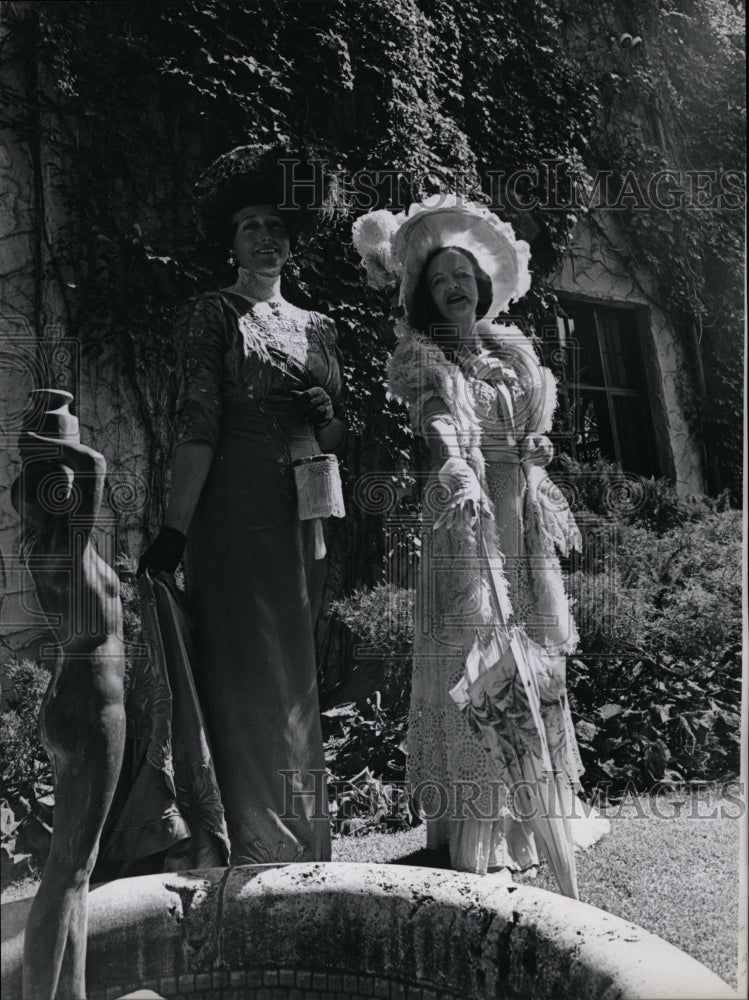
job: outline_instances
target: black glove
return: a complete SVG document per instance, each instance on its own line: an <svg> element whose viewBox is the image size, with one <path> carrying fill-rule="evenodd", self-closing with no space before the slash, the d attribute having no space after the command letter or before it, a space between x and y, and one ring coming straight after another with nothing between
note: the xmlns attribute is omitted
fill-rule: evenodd
<svg viewBox="0 0 749 1000"><path fill-rule="evenodd" d="M322 387L314 387L304 391L292 393L294 404L300 414L316 427L324 427L332 421L334 414L332 402L327 392Z"/></svg>
<svg viewBox="0 0 749 1000"><path fill-rule="evenodd" d="M147 569L152 577L161 572L174 573L182 557L186 543L186 536L176 529L164 526L160 531L157 537L141 556L138 566L136 576L140 577Z"/></svg>

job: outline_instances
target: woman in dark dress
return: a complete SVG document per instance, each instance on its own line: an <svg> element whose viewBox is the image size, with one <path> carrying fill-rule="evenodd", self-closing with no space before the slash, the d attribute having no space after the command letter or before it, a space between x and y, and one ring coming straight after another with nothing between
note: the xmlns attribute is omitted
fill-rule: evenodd
<svg viewBox="0 0 749 1000"><path fill-rule="evenodd" d="M303 310L282 299L279 283L299 214L279 210L283 195L273 150L242 147L217 160L198 182L199 208L205 227L224 228L239 270L232 286L188 300L180 312L176 327L184 347L171 492L163 529L141 560L139 572L173 572L183 555L189 602L197 621L196 684L204 712L229 834L232 864L330 859L330 839L312 628L320 604L325 574L324 541L320 520L301 520L294 464L336 448L344 434L340 405L341 378L334 325L328 317ZM330 513L343 514L337 499Z"/></svg>

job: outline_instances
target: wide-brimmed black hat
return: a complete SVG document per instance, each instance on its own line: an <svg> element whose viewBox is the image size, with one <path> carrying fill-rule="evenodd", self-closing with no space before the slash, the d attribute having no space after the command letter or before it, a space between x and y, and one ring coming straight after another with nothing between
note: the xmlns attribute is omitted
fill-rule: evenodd
<svg viewBox="0 0 749 1000"><path fill-rule="evenodd" d="M220 244L230 242L229 221L236 212L248 205L268 204L277 207L281 213L292 241L312 225L315 211L324 207L326 185L323 161L306 149L293 149L279 144L269 145L251 144L236 147L218 158L200 175L193 189L193 206L196 223L202 235L213 242Z"/></svg>

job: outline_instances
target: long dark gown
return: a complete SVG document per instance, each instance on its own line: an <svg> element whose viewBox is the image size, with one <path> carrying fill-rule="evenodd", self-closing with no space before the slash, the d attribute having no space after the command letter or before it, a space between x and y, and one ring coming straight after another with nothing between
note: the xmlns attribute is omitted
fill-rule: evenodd
<svg viewBox="0 0 749 1000"><path fill-rule="evenodd" d="M185 366L178 408L177 442L204 441L215 449L215 458L189 530L185 559L189 605L197 620L195 680L205 717L228 828L232 864L330 859L330 837L312 627L324 584L324 560L314 560L314 521L299 522L292 460L321 451L309 424L295 414L290 392L322 385L338 410L341 385L334 324L328 318L280 302L252 305L233 293L211 293L190 300L182 309L177 330L184 335Z"/></svg>

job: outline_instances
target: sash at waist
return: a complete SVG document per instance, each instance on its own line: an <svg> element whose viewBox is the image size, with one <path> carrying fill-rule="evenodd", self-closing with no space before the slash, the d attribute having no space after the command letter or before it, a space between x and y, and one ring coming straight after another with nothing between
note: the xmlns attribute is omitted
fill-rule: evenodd
<svg viewBox="0 0 749 1000"><path fill-rule="evenodd" d="M319 454L321 450L310 424L298 416L291 402L284 400L270 400L261 408L255 400L233 399L224 402L222 409L222 431L245 436L259 437L281 448L291 461Z"/></svg>
<svg viewBox="0 0 749 1000"><path fill-rule="evenodd" d="M517 445L510 445L505 442L496 441L498 442L484 440L481 445L481 449L485 462L492 464L496 463L520 465L520 457Z"/></svg>
<svg viewBox="0 0 749 1000"><path fill-rule="evenodd" d="M224 400L222 407L222 429L236 432L261 435L267 437L278 438L280 429L278 422L272 413L259 407L256 401L250 400Z"/></svg>

